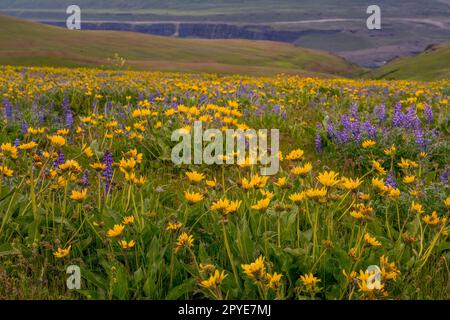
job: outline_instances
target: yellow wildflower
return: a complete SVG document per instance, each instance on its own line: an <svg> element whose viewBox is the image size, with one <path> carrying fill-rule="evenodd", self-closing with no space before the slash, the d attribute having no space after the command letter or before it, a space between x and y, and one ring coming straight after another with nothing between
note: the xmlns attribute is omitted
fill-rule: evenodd
<svg viewBox="0 0 450 320"><path fill-rule="evenodd" d="M195 192L193 192L185 191L184 194L185 199L190 203L196 203L202 201L204 197L201 193Z"/></svg>
<svg viewBox="0 0 450 320"><path fill-rule="evenodd" d="M303 275L300 276L300 280L301 280L304 286L309 286L313 287L314 286L321 281L320 279L316 277L311 273Z"/></svg>
<svg viewBox="0 0 450 320"><path fill-rule="evenodd" d="M366 140L362 142L362 147L365 149L372 147L376 145L376 142L372 140Z"/></svg>
<svg viewBox="0 0 450 320"><path fill-rule="evenodd" d="M111 237L116 237L120 235L123 231L124 229L124 225L120 224L115 224L113 228L108 230L107 233L108 236Z"/></svg>
<svg viewBox="0 0 450 320"><path fill-rule="evenodd" d="M59 247L56 252L53 253L53 255L57 258L63 258L67 256L70 252L71 248L70 244L67 248L63 248L65 249Z"/></svg>
<svg viewBox="0 0 450 320"><path fill-rule="evenodd" d="M295 175L304 175L308 173L312 170L312 166L310 162L309 162L302 166L297 166L291 169L291 173Z"/></svg>
<svg viewBox="0 0 450 320"><path fill-rule="evenodd" d="M214 274L209 277L209 279L201 281L200 284L203 287L208 289L210 288L214 288L220 285L222 282L226 277L225 271L220 272L217 270L215 270Z"/></svg>
<svg viewBox="0 0 450 320"><path fill-rule="evenodd" d="M297 160L304 156L304 151L300 149L294 149L296 150L292 150L289 154L288 153L285 157L286 160Z"/></svg>
<svg viewBox="0 0 450 320"><path fill-rule="evenodd" d="M87 196L87 189L83 189L80 191L73 190L70 197L72 200L80 202L84 200Z"/></svg>
<svg viewBox="0 0 450 320"><path fill-rule="evenodd" d="M312 188L308 189L305 191L305 195L309 198L318 198L325 197L327 193L327 190L324 186L322 189L316 188Z"/></svg>
<svg viewBox="0 0 450 320"><path fill-rule="evenodd" d="M134 216L128 216L124 217L124 218L122 222L125 225L129 225L133 224L135 219L134 220Z"/></svg>
<svg viewBox="0 0 450 320"><path fill-rule="evenodd" d="M410 184L414 182L415 180L415 176L405 176L403 180L404 183L406 184Z"/></svg>
<svg viewBox="0 0 450 320"><path fill-rule="evenodd" d="M53 146L60 147L64 146L66 143L66 141L64 137L59 135L51 135L53 136L48 136L48 138Z"/></svg>
<svg viewBox="0 0 450 320"><path fill-rule="evenodd" d="M282 188L282 187L286 186L287 182L287 178L285 177L280 177L280 179L279 177L275 183L274 181L274 184Z"/></svg>
<svg viewBox="0 0 450 320"><path fill-rule="evenodd" d="M303 192L297 192L299 193L295 193L289 196L289 199L295 203L299 203L300 202L304 199L305 195L305 193Z"/></svg>
<svg viewBox="0 0 450 320"><path fill-rule="evenodd" d="M266 276L267 282L268 280L267 287L273 289L278 286L281 280L282 276L282 274L278 274L277 272L272 273L274 274L267 273Z"/></svg>
<svg viewBox="0 0 450 320"><path fill-rule="evenodd" d="M6 166L0 166L0 174L4 175L2 176L11 177L13 175L14 171L11 169L10 169Z"/></svg>
<svg viewBox="0 0 450 320"><path fill-rule="evenodd" d="M174 221L176 222L169 222L167 227L166 230L170 230L174 231L179 229L183 226L182 225L180 222Z"/></svg>
<svg viewBox="0 0 450 320"><path fill-rule="evenodd" d="M243 201L231 201L226 198L213 202L211 206L211 210L214 211L221 211L221 213L225 215L230 214L236 212L239 208L242 202Z"/></svg>
<svg viewBox="0 0 450 320"><path fill-rule="evenodd" d="M416 203L413 201L411 205L411 210L412 210L420 214L423 214L424 212L424 211L421 204L417 203Z"/></svg>
<svg viewBox="0 0 450 320"><path fill-rule="evenodd" d="M367 232L364 236L364 240L368 245L372 246L377 247L381 246L381 244L376 238L372 236L368 233Z"/></svg>
<svg viewBox="0 0 450 320"><path fill-rule="evenodd" d="M134 240L130 240L128 243L126 240L121 240L120 239L119 244L123 250L124 249L127 250L133 248L135 246L135 242Z"/></svg>
<svg viewBox="0 0 450 320"><path fill-rule="evenodd" d="M204 179L205 175L196 171L191 171L193 172L187 172L185 173L189 180L189 181L198 182L202 181Z"/></svg>
<svg viewBox="0 0 450 320"><path fill-rule="evenodd" d="M326 171L321 173L320 173L317 178L317 179L323 186L330 187L334 186L339 183L339 179L336 179L338 175L339 174L333 171Z"/></svg>
<svg viewBox="0 0 450 320"><path fill-rule="evenodd" d="M373 159L372 164L373 168L380 174L385 175L387 172L386 171L381 165L378 161L374 160Z"/></svg>
<svg viewBox="0 0 450 320"><path fill-rule="evenodd" d="M194 239L192 235L189 235L185 232L183 232L179 237L178 236L177 245L175 249L176 254L184 245L184 247L189 248L193 245Z"/></svg>
<svg viewBox="0 0 450 320"><path fill-rule="evenodd" d="M32 141L31 142L24 144L19 145L18 148L18 149L23 150L29 150L35 148L38 144L36 142Z"/></svg>
<svg viewBox="0 0 450 320"><path fill-rule="evenodd" d="M436 211L434 211L430 214L432 215L427 215L423 217L423 221L427 224L433 226L439 224L440 220L440 219L437 214Z"/></svg>
<svg viewBox="0 0 450 320"><path fill-rule="evenodd" d="M269 198L265 198L260 200L256 203L257 204L251 206L252 209L259 210L264 210L268 208L269 204L271 199Z"/></svg>
<svg viewBox="0 0 450 320"><path fill-rule="evenodd" d="M17 153L18 151L16 147L10 143L5 143L0 146L0 151L5 154L9 155L12 159L17 159Z"/></svg>
<svg viewBox="0 0 450 320"><path fill-rule="evenodd" d="M252 279L255 278L259 279L264 277L266 273L265 268L264 261L265 257L259 256L253 263L247 264L242 264L241 266L245 274Z"/></svg>
<svg viewBox="0 0 450 320"><path fill-rule="evenodd" d="M350 190L354 190L358 188L361 184L363 181L362 182L359 178L355 179L349 179L345 177L344 176L341 180L342 186L347 189Z"/></svg>

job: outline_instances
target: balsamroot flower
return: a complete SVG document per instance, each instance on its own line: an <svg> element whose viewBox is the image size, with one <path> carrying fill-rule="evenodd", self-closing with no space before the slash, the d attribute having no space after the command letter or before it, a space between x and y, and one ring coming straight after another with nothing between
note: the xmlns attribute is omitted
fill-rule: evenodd
<svg viewBox="0 0 450 320"><path fill-rule="evenodd" d="M340 181L337 177L339 174L333 171L324 171L318 175L317 179L323 186L328 187L332 187L338 184Z"/></svg>
<svg viewBox="0 0 450 320"><path fill-rule="evenodd" d="M58 248L56 252L53 253L53 255L57 258L63 258L67 256L70 252L71 248L71 245L70 245L66 248Z"/></svg>
<svg viewBox="0 0 450 320"><path fill-rule="evenodd" d="M204 197L201 193L195 192L193 192L185 191L184 194L185 199L190 203L196 203L202 201Z"/></svg>
<svg viewBox="0 0 450 320"><path fill-rule="evenodd" d="M115 224L113 228L108 230L107 233L108 236L111 237L116 237L120 235L123 231L125 227L121 224Z"/></svg>
<svg viewBox="0 0 450 320"><path fill-rule="evenodd" d="M244 272L249 278L254 279L261 279L265 277L266 273L266 271L264 261L265 258L263 256L259 256L253 263L247 264L242 264L241 266Z"/></svg>
<svg viewBox="0 0 450 320"><path fill-rule="evenodd" d="M300 276L300 280L301 280L304 286L310 286L312 287L317 285L321 280L313 275L314 274L311 273L303 275Z"/></svg>
<svg viewBox="0 0 450 320"><path fill-rule="evenodd" d="M194 237L191 235L189 235L185 232L184 232L178 237L177 244L175 249L175 253L176 253L183 247L189 248L192 247L194 241Z"/></svg>
<svg viewBox="0 0 450 320"><path fill-rule="evenodd" d="M211 206L211 210L214 211L220 211L223 215L227 215L235 212L240 208L242 201L232 201L226 198L213 202Z"/></svg>
<svg viewBox="0 0 450 320"><path fill-rule="evenodd" d="M78 202L82 202L87 196L87 189L84 189L80 191L73 190L70 197L73 200Z"/></svg>

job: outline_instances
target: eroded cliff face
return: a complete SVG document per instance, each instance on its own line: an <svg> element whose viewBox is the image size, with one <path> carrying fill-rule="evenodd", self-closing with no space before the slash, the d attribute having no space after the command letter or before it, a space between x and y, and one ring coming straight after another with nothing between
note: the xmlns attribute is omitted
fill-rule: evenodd
<svg viewBox="0 0 450 320"><path fill-rule="evenodd" d="M216 24L212 23L133 23L111 22L83 22L82 28L86 30L111 30L137 32L163 36L173 36L185 38L225 39L267 40L285 42L294 42L302 36L312 34L337 33L341 31L337 30L304 30L298 31L280 30L276 30L269 26L259 25L237 25L220 23ZM64 22L43 22L45 23L60 26L65 26Z"/></svg>

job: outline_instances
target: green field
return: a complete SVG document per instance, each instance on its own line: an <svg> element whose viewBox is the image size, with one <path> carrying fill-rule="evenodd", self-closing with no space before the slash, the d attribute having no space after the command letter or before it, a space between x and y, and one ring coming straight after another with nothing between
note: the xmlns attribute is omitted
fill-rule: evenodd
<svg viewBox="0 0 450 320"><path fill-rule="evenodd" d="M450 43L436 46L433 47L416 56L397 59L378 69L370 73L369 75L374 78L397 79L427 80L440 79L450 79Z"/></svg>
<svg viewBox="0 0 450 320"><path fill-rule="evenodd" d="M116 54L126 59L125 68L144 70L201 72L236 73L259 75L268 75L280 73L312 75L326 75L353 76L359 74L362 69L334 55L321 51L298 48L289 44L265 41L184 39L154 36L135 33L108 31L86 31L70 30L7 17L0 17L0 64L51 66L98 66L113 67L108 60Z"/></svg>
<svg viewBox="0 0 450 320"><path fill-rule="evenodd" d="M186 39L171 37L163 37L130 32L70 30L4 16L0 16L0 29L4 32L0 33L0 64L9 65L69 67L103 67L107 69L117 68L117 64L113 59L116 54L126 60L123 69L156 71L205 72L227 74L272 75L281 73L308 76L330 76L399 79L429 80L450 78L450 44L435 46L419 55L394 60L382 67L370 72L339 57L325 51L307 49L284 43L267 41L237 40ZM344 46L348 41L341 39Z"/></svg>

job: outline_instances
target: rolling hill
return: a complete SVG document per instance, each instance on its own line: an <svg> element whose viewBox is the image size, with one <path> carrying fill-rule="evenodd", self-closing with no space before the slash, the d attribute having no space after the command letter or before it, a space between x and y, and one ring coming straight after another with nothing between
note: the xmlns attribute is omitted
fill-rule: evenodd
<svg viewBox="0 0 450 320"><path fill-rule="evenodd" d="M361 66L370 68L377 67L398 56L412 55L422 51L430 44L450 42L450 0L403 0L399 6L397 1L387 0L379 0L374 3L370 0L191 0L78 0L0 0L0 14L22 18L59 26L65 26L67 5L76 4L81 7L83 30L102 30L129 31L163 36L174 35L183 38L267 40L292 43L302 48L318 49L333 53ZM379 5L382 12L382 30L368 30L366 26L367 7L373 4Z"/></svg>
<svg viewBox="0 0 450 320"><path fill-rule="evenodd" d="M431 46L422 53L415 56L395 59L384 66L369 73L368 76L373 78L396 79L430 80L443 79L450 79L450 43Z"/></svg>
<svg viewBox="0 0 450 320"><path fill-rule="evenodd" d="M317 50L298 48L291 44L265 41L184 39L171 37L162 37L128 32L71 30L4 16L0 16L0 64L21 65L69 66L108 66L108 59L116 54L126 59L126 66L131 69L169 71L232 73L259 75L270 75L280 73L311 75L325 75L354 76L362 72L361 68L327 52Z"/></svg>

